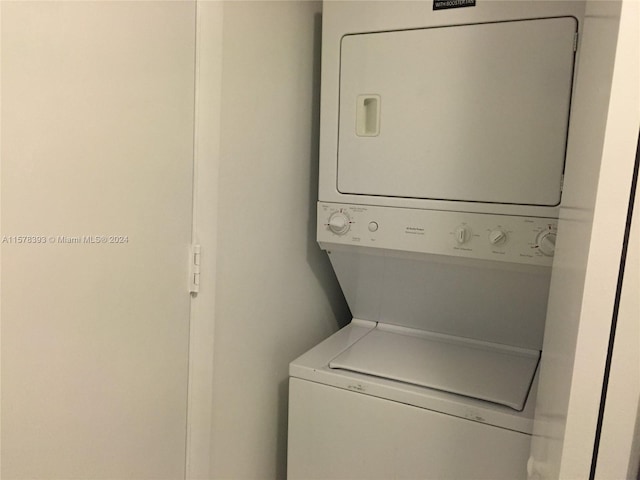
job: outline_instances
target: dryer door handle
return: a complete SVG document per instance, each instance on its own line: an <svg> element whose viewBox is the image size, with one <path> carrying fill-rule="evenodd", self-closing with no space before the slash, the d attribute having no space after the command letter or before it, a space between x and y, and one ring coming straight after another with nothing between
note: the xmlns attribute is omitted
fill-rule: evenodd
<svg viewBox="0 0 640 480"><path fill-rule="evenodd" d="M380 96L375 94L367 94L363 95L358 95L356 109L356 135L369 137L374 136L378 136L380 131L380 107L381 105Z"/></svg>

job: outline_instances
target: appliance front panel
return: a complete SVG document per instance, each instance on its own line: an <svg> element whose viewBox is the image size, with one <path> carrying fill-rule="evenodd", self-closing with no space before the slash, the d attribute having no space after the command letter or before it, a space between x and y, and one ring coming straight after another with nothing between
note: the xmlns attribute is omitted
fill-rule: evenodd
<svg viewBox="0 0 640 480"><path fill-rule="evenodd" d="M332 265L353 315L357 318L535 350L541 350L556 232L556 221L551 219L354 205L319 202L317 238L322 248L328 251Z"/></svg>
<svg viewBox="0 0 640 480"><path fill-rule="evenodd" d="M420 253L548 267L552 266L557 230L557 220L550 218L542 218L411 209L319 202L317 213L318 224L317 239L320 244L333 244Z"/></svg>
<svg viewBox="0 0 640 480"><path fill-rule="evenodd" d="M337 190L342 194L522 205L553 206L560 202L572 84L577 23L574 17L564 17L476 24L346 35L341 39Z"/></svg>
<svg viewBox="0 0 640 480"><path fill-rule="evenodd" d="M328 479L373 480L426 478L444 480L474 479L481 480L523 480L527 478L526 468L531 436L518 432L444 414L433 411L292 377L289 384L288 460L287 479Z"/></svg>
<svg viewBox="0 0 640 480"><path fill-rule="evenodd" d="M331 245L329 258L353 315L362 319L405 327L535 350L542 350L550 276L550 269L493 262L473 262L469 259L456 259L452 257L402 255L388 251Z"/></svg>

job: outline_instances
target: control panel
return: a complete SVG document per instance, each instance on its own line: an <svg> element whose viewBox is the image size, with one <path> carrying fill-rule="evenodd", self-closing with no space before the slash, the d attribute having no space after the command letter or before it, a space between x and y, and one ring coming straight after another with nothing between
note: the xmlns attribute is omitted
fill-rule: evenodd
<svg viewBox="0 0 640 480"><path fill-rule="evenodd" d="M464 257L545 266L551 266L555 249L557 219L413 209L318 202L318 231L317 238L320 243L329 243Z"/></svg>

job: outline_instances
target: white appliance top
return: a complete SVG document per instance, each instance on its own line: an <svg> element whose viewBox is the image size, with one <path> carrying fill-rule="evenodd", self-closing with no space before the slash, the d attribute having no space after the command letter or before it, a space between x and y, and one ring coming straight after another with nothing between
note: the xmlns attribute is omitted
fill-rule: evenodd
<svg viewBox="0 0 640 480"><path fill-rule="evenodd" d="M413 406L443 413L465 419L529 434L533 433L533 422L537 389L537 371L528 397L531 401L525 403L524 409L520 412L503 405L426 387L348 370L330 368L329 362L348 349L361 339L375 330L378 323L364 320L354 319L351 323L293 361L289 367L290 376L293 377Z"/></svg>
<svg viewBox="0 0 640 480"><path fill-rule="evenodd" d="M348 370L445 391L504 405L519 411L523 410L539 360L539 351L530 350L384 324L379 324L349 348L329 362L330 368Z"/></svg>

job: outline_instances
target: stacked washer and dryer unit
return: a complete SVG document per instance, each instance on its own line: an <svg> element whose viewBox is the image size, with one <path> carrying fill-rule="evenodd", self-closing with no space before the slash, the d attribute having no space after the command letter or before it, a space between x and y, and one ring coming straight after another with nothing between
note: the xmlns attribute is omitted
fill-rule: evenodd
<svg viewBox="0 0 640 480"><path fill-rule="evenodd" d="M317 240L328 255L354 317L351 323L290 364L288 474L290 479L373 479L404 478L517 480L525 477L533 424L539 359L541 354L558 213L561 202L577 40L583 5L577 2L454 2L437 0L417 2L325 2L323 19L322 86L319 202L317 206Z"/></svg>

